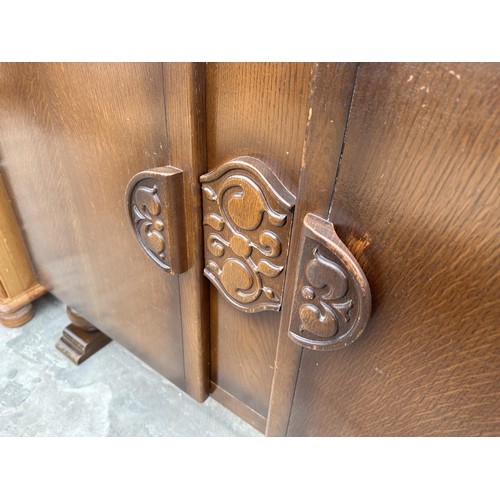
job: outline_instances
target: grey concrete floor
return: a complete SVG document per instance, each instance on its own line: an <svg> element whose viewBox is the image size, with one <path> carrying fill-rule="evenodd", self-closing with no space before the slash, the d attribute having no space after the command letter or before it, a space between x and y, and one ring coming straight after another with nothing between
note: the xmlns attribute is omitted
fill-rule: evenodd
<svg viewBox="0 0 500 500"><path fill-rule="evenodd" d="M65 310L65 306L50 294L34 301L35 317L21 328L11 329L0 326L0 436L69 436L73 437L118 436L263 436L259 432L209 397L202 405L196 402L114 341L77 367L54 347L64 327L69 323Z"/></svg>

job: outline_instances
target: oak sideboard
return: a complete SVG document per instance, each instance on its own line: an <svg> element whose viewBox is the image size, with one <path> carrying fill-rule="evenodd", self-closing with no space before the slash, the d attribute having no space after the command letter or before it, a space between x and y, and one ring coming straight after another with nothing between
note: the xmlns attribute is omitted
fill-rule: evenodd
<svg viewBox="0 0 500 500"><path fill-rule="evenodd" d="M500 63L1 63L0 78L0 322L16 328L33 317L32 301L48 291L68 306L69 323L56 346L78 364L114 339L200 403L211 396L268 436L500 436Z"/></svg>

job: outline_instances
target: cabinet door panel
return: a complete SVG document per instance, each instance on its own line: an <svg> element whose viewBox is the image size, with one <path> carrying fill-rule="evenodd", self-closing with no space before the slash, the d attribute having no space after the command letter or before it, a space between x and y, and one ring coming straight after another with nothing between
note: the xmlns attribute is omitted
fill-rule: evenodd
<svg viewBox="0 0 500 500"><path fill-rule="evenodd" d="M185 390L179 278L162 272L141 249L129 226L124 205L125 190L128 182L139 171L169 164L169 147L166 129L163 68L161 64L1 64L0 69L1 100L0 127L0 146L1 166L36 270L43 285L58 298L75 309L92 323Z"/></svg>
<svg viewBox="0 0 500 500"><path fill-rule="evenodd" d="M233 159L242 156L251 156L261 160L270 167L284 185L293 193L297 192L304 136L307 120L312 64L208 64L207 73L208 169L212 170ZM262 417L259 421L262 429L263 418L267 418L281 312L266 311L254 313L241 312L228 303L211 284L210 300L211 378L213 383L214 397L218 398L218 387L224 391L219 399L226 405L228 393L245 406L233 406L233 410L244 416L249 413L248 408Z"/></svg>
<svg viewBox="0 0 500 500"><path fill-rule="evenodd" d="M373 314L367 330L353 345L336 352L315 352L304 348L287 435L498 435L500 431L500 281L499 277L500 261L500 95L496 90L500 83L500 67L495 64L361 64L330 217L340 237L362 266L370 283L373 299Z"/></svg>

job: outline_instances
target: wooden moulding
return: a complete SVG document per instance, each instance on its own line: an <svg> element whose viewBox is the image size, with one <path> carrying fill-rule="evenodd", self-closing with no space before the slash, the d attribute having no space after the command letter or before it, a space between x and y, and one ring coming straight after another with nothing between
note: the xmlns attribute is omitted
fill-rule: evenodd
<svg viewBox="0 0 500 500"><path fill-rule="evenodd" d="M203 249L201 188L198 177L207 171L207 159L205 99L206 63L163 63L163 76L169 162L184 171L184 185L186 216L186 232L189 269L178 276L182 322L185 384L186 392L198 402L202 402L208 397L210 388L209 363L209 285L207 280L203 278Z"/></svg>
<svg viewBox="0 0 500 500"><path fill-rule="evenodd" d="M10 200L3 178L0 173L0 324L12 328L21 326L26 323L33 317L34 311L31 302L46 293L45 288L38 283L34 273L29 255Z"/></svg>

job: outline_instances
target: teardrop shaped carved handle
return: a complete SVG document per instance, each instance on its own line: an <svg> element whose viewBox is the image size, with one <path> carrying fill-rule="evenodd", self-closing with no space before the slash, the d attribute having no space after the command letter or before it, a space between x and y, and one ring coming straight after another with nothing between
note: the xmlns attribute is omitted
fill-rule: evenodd
<svg viewBox="0 0 500 500"><path fill-rule="evenodd" d="M369 285L363 272L357 261L336 234L333 224L313 214L307 214L304 219L304 232L301 244L300 260L295 283L295 291L289 335L293 341L303 346L316 350L334 350L343 348L355 341L363 332L371 315L371 294Z"/></svg>
<svg viewBox="0 0 500 500"><path fill-rule="evenodd" d="M180 274L186 271L188 267L184 195L183 174L182 170L172 166L165 166L142 171L134 176L127 186L125 199L127 212L133 230L142 248L156 264L170 274Z"/></svg>

